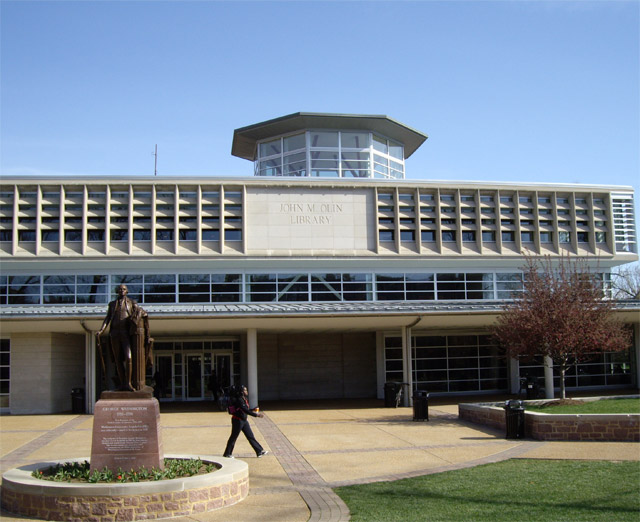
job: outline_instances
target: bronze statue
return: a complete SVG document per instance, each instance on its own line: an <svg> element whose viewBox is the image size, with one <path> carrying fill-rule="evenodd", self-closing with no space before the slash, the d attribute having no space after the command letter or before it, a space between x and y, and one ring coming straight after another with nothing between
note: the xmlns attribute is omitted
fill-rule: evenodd
<svg viewBox="0 0 640 522"><path fill-rule="evenodd" d="M149 335L149 323L147 313L133 300L127 297L128 291L126 285L122 284L115 289L118 297L109 303L107 314L100 329L96 334L99 345L100 336L110 324L110 343L113 357L115 361L116 369L120 390L127 391L141 390L145 388L145 380L146 368L152 364L152 352L153 340Z"/></svg>

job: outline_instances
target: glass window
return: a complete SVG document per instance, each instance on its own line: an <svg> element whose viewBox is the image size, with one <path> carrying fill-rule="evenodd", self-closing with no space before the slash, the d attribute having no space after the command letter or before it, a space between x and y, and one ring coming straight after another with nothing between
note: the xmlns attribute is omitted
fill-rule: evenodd
<svg viewBox="0 0 640 522"><path fill-rule="evenodd" d="M588 232L577 232L577 239L578 243L588 243L589 239L588 238Z"/></svg>
<svg viewBox="0 0 640 522"><path fill-rule="evenodd" d="M343 299L346 301L369 301L373 300L373 295L372 274L364 274L346 273L342 274L343 286Z"/></svg>
<svg viewBox="0 0 640 522"><path fill-rule="evenodd" d="M483 231L482 234L482 241L485 242L495 242L496 240L496 235L495 231Z"/></svg>
<svg viewBox="0 0 640 522"><path fill-rule="evenodd" d="M18 238L20 242L35 242L36 238L36 232L33 230L19 230L18 233Z"/></svg>
<svg viewBox="0 0 640 522"><path fill-rule="evenodd" d="M435 231L431 230L425 230L421 231L421 240L424 242L435 242L436 240Z"/></svg>
<svg viewBox="0 0 640 522"><path fill-rule="evenodd" d="M284 153L297 150L305 148L305 133L295 135L286 137L283 139L284 147Z"/></svg>
<svg viewBox="0 0 640 522"><path fill-rule="evenodd" d="M403 160L404 156L403 151L403 147L401 144L393 142L394 141L389 141L389 155L394 158L399 160Z"/></svg>
<svg viewBox="0 0 640 522"><path fill-rule="evenodd" d="M310 146L315 148L316 147L327 147L338 148L338 132L330 131L316 131L310 133Z"/></svg>
<svg viewBox="0 0 640 522"><path fill-rule="evenodd" d="M442 233L442 241L445 242L455 242L456 240L456 231L451 231L443 230Z"/></svg>
<svg viewBox="0 0 640 522"><path fill-rule="evenodd" d="M462 241L465 242L475 242L476 240L476 232L474 231L462 231Z"/></svg>
<svg viewBox="0 0 640 522"><path fill-rule="evenodd" d="M512 231L503 231L502 234L502 241L507 242L514 242L515 240L515 233Z"/></svg>
<svg viewBox="0 0 640 522"><path fill-rule="evenodd" d="M570 243L571 239L570 236L570 232L564 231L560 231L558 234L560 244L561 243Z"/></svg>
<svg viewBox="0 0 640 522"><path fill-rule="evenodd" d="M373 138L373 149L384 154L388 154L388 151L387 140L374 135Z"/></svg>
<svg viewBox="0 0 640 522"><path fill-rule="evenodd" d="M55 230L42 230L41 234L42 238L42 242L55 242L59 241L59 231Z"/></svg>
<svg viewBox="0 0 640 522"><path fill-rule="evenodd" d="M521 241L529 243L534 241L534 239L533 232L527 231L522 231L521 234Z"/></svg>
<svg viewBox="0 0 640 522"><path fill-rule="evenodd" d="M338 301L342 301L342 278L341 274L311 274L311 283L312 301L326 301L324 302Z"/></svg>
<svg viewBox="0 0 640 522"><path fill-rule="evenodd" d="M150 241L151 239L151 230L145 229L141 229L143 230L134 230L133 233L133 237L134 241Z"/></svg>
<svg viewBox="0 0 640 522"><path fill-rule="evenodd" d="M229 230L225 230L225 240L228 241L241 241L242 239L242 230L241 230L227 229Z"/></svg>
<svg viewBox="0 0 640 522"><path fill-rule="evenodd" d="M540 232L540 242L543 243L552 243L553 241L553 236L552 232Z"/></svg>
<svg viewBox="0 0 640 522"><path fill-rule="evenodd" d="M341 144L342 148L354 148L361 149L369 147L369 133L365 132L341 132Z"/></svg>
<svg viewBox="0 0 640 522"><path fill-rule="evenodd" d="M415 231L411 230L401 230L400 233L400 238L402 242L411 242L415 241Z"/></svg>
<svg viewBox="0 0 640 522"><path fill-rule="evenodd" d="M261 143L259 146L260 157L267 157L272 155L279 154L282 152L281 146L281 142L280 137L276 139L265 143Z"/></svg>
<svg viewBox="0 0 640 522"><path fill-rule="evenodd" d="M202 229L202 240L205 241L219 241L220 239L220 231L217 229L210 230L206 229Z"/></svg>
<svg viewBox="0 0 640 522"><path fill-rule="evenodd" d="M174 238L174 230L172 229L157 229L156 232L156 241L172 241Z"/></svg>
<svg viewBox="0 0 640 522"><path fill-rule="evenodd" d="M82 241L82 231L78 230L66 230L65 233L65 241L68 242L78 242Z"/></svg>
<svg viewBox="0 0 640 522"><path fill-rule="evenodd" d="M392 230L380 230L379 233L379 239L381 242L394 241L394 231Z"/></svg>
<svg viewBox="0 0 640 522"><path fill-rule="evenodd" d="M595 233L596 243L606 243L606 232L597 232Z"/></svg>
<svg viewBox="0 0 640 522"><path fill-rule="evenodd" d="M120 242L127 241L128 239L128 230L119 230L115 229L110 231L110 240L113 242Z"/></svg>
<svg viewBox="0 0 640 522"><path fill-rule="evenodd" d="M179 230L179 240L182 241L196 241L197 239L197 230L184 229L180 229L182 230Z"/></svg>

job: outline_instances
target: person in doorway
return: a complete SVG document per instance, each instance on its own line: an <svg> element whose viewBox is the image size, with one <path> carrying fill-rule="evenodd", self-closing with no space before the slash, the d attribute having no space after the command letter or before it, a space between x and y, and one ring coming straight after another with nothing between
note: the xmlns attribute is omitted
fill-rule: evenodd
<svg viewBox="0 0 640 522"><path fill-rule="evenodd" d="M255 438L247 417L249 415L255 417L262 417L265 415L254 409L250 409L248 401L248 391L245 385L232 386L231 393L231 400L228 411L232 418L232 430L225 449L223 456L229 458L233 458L232 454L235 444L240 432L243 432L249 443L256 453L257 457L259 458L267 454L267 453Z"/></svg>

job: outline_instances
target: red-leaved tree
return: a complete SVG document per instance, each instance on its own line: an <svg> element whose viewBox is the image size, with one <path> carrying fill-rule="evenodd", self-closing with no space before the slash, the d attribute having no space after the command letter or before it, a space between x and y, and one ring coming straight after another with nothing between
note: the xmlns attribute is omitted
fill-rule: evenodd
<svg viewBox="0 0 640 522"><path fill-rule="evenodd" d="M595 352L623 351L630 345L630 331L614 317L613 302L603 298L602 285L590 271L585 260L573 260L568 257L561 257L554 263L548 256L543 259L528 257L524 271L524 294L506 306L493 328L493 334L509 356L549 356L558 368L561 376L561 398L566 398L565 383L565 374L569 364L587 359Z"/></svg>

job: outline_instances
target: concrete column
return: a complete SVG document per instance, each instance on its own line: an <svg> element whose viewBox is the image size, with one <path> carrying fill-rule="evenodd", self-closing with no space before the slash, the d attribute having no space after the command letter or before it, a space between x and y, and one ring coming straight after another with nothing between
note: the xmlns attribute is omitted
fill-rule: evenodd
<svg viewBox="0 0 640 522"><path fill-rule="evenodd" d="M403 381L409 385L404 387L403 406L411 406L412 382L412 368L411 345L411 328L406 327L402 327L402 342L403 364Z"/></svg>
<svg viewBox="0 0 640 522"><path fill-rule="evenodd" d="M94 413L94 408L96 392L96 345L95 336L92 331L85 332L85 411L88 413Z"/></svg>
<svg viewBox="0 0 640 522"><path fill-rule="evenodd" d="M257 361L257 329L248 329L247 332L247 385L249 392L249 403L251 407L255 407L259 405L258 392L258 379L257 372L258 368Z"/></svg>
<svg viewBox="0 0 640 522"><path fill-rule="evenodd" d="M383 332L378 331L376 334L376 359L377 381L377 399L384 399L384 385L386 381L385 356L385 340Z"/></svg>
<svg viewBox="0 0 640 522"><path fill-rule="evenodd" d="M508 362L509 371L510 393L515 394L519 393L520 387L519 361L519 359L515 358L510 358Z"/></svg>
<svg viewBox="0 0 640 522"><path fill-rule="evenodd" d="M554 399L554 390L553 367L553 360L549 356L545 356L544 361L545 390L545 397L548 399Z"/></svg>
<svg viewBox="0 0 640 522"><path fill-rule="evenodd" d="M633 332L634 344L631 348L631 361L633 365L635 363L636 376L635 374L635 382L634 384L636 388L640 388L640 324L636 323L633 327ZM635 351L635 357L632 355Z"/></svg>

